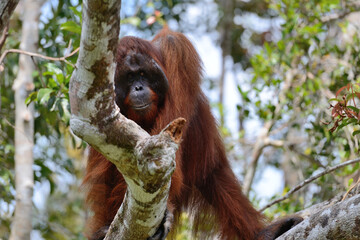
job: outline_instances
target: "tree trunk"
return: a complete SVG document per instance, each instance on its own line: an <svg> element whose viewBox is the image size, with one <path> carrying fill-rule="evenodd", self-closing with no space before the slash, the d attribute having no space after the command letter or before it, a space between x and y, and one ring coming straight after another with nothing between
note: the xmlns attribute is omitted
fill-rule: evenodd
<svg viewBox="0 0 360 240"><path fill-rule="evenodd" d="M34 121L33 116L34 108L31 103L27 108L25 100L29 92L33 90L34 86L32 74L35 69L34 63L29 56L21 55L19 59L19 70L17 78L14 82L13 87L15 94L16 115L15 126L15 173L16 201L15 214L10 239L13 240L25 240L30 239L30 235L32 230L32 201L34 180L32 167L33 163L34 129ZM38 25L41 3L37 0L28 0L24 2L24 7L21 44L20 48L27 51L36 52L39 32Z"/></svg>
<svg viewBox="0 0 360 240"><path fill-rule="evenodd" d="M1 0L0 3L0 36L8 24L10 18L13 12L19 1L20 0Z"/></svg>
<svg viewBox="0 0 360 240"><path fill-rule="evenodd" d="M224 15L222 19L221 28L221 42L222 56L221 73L219 81L219 93L220 115L220 125L223 126L225 122L224 111L224 91L226 71L226 57L230 54L231 50L231 36L233 23L234 11L234 0L224 0L219 2L222 9Z"/></svg>
<svg viewBox="0 0 360 240"><path fill-rule="evenodd" d="M116 65L115 60L120 23L120 1L112 0L105 2L100 2L96 0L85 0L83 4L83 15L81 41L79 55L76 66L71 78L69 92L72 117L70 122L70 126L73 132L88 143L114 164L122 174L127 184L127 189L124 200L107 233L106 239L128 240L137 239L146 239L154 234L160 225L165 214L170 185L171 176L175 168L175 154L180 143L183 127L185 123L184 119L175 120L157 135L151 136L134 122L125 118L120 112L115 102L114 95L114 74Z"/></svg>

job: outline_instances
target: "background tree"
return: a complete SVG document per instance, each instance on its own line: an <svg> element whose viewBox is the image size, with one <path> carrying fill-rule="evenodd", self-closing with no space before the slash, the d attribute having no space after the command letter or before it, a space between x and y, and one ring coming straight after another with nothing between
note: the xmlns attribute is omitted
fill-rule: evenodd
<svg viewBox="0 0 360 240"><path fill-rule="evenodd" d="M32 230L32 201L34 181L32 166L33 165L34 127L34 109L33 104L26 106L25 101L29 92L33 91L34 86L32 73L35 69L35 65L29 56L21 55L19 61L20 69L12 87L15 92L15 145L15 179L16 199L15 212L10 239L14 240L21 239L30 239L30 235ZM22 34L20 48L22 50L33 52L37 51L38 33L38 22L42 1L26 1L23 6L24 16L22 28Z"/></svg>

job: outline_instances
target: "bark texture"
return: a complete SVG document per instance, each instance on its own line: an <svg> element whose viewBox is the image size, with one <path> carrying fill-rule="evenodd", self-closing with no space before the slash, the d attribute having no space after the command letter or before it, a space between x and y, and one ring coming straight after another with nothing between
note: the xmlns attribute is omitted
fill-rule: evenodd
<svg viewBox="0 0 360 240"><path fill-rule="evenodd" d="M2 34L5 28L8 24L10 18L14 10L19 2L19 0L1 0L0 3L0 35Z"/></svg>
<svg viewBox="0 0 360 240"><path fill-rule="evenodd" d="M314 213L308 218L281 236L276 240L299 239L317 240L328 239L340 239L353 240L360 239L360 194L355 195L355 196Z"/></svg>
<svg viewBox="0 0 360 240"><path fill-rule="evenodd" d="M106 239L145 239L153 235L159 226L164 216L170 185L171 176L175 168L175 154L182 135L182 128L185 123L184 119L178 119L168 126L159 135L151 136L134 122L125 118L120 112L115 102L114 85L115 60L120 24L120 0L110 0L106 2L100 2L96 0L88 0L83 2L83 17L81 41L78 61L70 82L70 101L72 116L70 125L73 132L88 143L110 161L115 164L124 177L128 186L125 198L108 232Z"/></svg>

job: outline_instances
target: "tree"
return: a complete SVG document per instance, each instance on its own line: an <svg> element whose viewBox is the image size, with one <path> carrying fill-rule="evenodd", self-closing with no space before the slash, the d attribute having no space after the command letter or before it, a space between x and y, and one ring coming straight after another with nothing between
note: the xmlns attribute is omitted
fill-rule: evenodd
<svg viewBox="0 0 360 240"><path fill-rule="evenodd" d="M115 164L124 177L128 185L124 200L107 234L106 239L144 239L154 235L165 215L166 204L170 187L170 179L175 166L175 153L181 138L181 130L185 123L183 119L176 120L163 130L159 135L151 136L134 123L122 116L115 102L114 93L115 54L117 47L117 42L120 26L119 16L120 2L114 0L100 6L98 1L89 0L83 2L83 21L81 43L77 67L72 76L70 84L70 94L72 117L70 124L73 132L99 151L108 159ZM90 50L87 46L93 46Z"/></svg>
<svg viewBox="0 0 360 240"><path fill-rule="evenodd" d="M15 81L13 87L15 94L16 113L15 132L15 165L16 199L16 205L14 221L11 234L10 239L14 240L21 239L30 239L30 235L32 230L32 201L34 180L32 167L33 163L34 127L34 109L33 104L26 106L25 101L29 92L33 91L34 85L32 76L35 66L30 57L21 54L19 62L21 68ZM27 51L36 52L38 39L38 21L40 13L41 1L26 1L24 4L24 22L22 32L21 49Z"/></svg>

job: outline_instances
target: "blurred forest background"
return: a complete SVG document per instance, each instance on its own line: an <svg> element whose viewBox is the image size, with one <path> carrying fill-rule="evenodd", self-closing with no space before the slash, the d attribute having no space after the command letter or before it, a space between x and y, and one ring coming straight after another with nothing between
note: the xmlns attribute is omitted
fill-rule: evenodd
<svg viewBox="0 0 360 240"><path fill-rule="evenodd" d="M121 36L133 35L150 40L166 23L173 30L182 32L188 36L198 50L204 62L203 88L210 100L226 145L229 158L239 179L243 184L245 192L257 208L286 193L293 186L325 168L357 157L359 149L359 114L358 103L360 76L360 1L342 0L198 0L194 1L158 0L146 0L130 1L123 0L121 12ZM69 80L77 58L77 54L60 61L53 61L33 56L31 63L35 67L32 73L33 85L28 86L26 104L32 106L29 111L34 120L33 164L34 184L32 224L33 228L32 239L85 239L83 233L85 220L89 213L85 211L81 182L86 162L86 144L75 138L69 131L69 107L68 92ZM0 76L0 239L9 239L15 205L15 111L16 104L14 83L22 66L17 53L9 53L4 60ZM39 2L38 36L30 35L37 43L36 53L51 57L63 57L79 47L81 28L81 0L48 0ZM346 191L359 180L359 164L354 164L326 175L305 187L288 199L267 209L264 213L271 218L293 213ZM6 40L0 51L21 48L22 35L24 31L24 2L20 2L11 19ZM190 239L187 217L184 213L184 225L177 239Z"/></svg>

